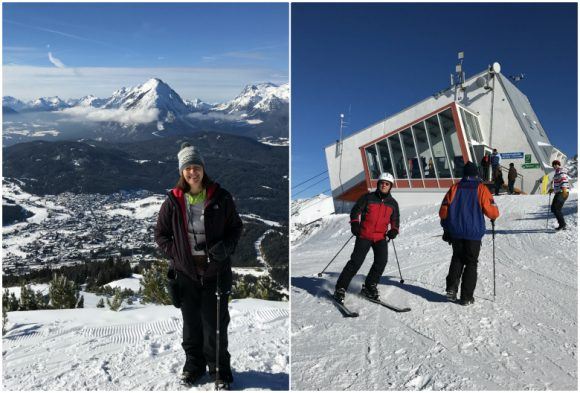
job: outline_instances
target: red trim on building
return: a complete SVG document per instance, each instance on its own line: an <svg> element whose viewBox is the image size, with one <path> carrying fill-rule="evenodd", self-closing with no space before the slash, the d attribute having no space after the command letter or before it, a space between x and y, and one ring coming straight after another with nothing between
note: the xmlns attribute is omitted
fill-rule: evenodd
<svg viewBox="0 0 580 393"><path fill-rule="evenodd" d="M361 181L361 182L350 188L335 198L337 199L356 202L360 197L368 192L367 184L366 181Z"/></svg>
<svg viewBox="0 0 580 393"><path fill-rule="evenodd" d="M409 128L413 125L418 123L446 110L451 109L453 119L464 162L468 162L469 158L464 131L459 119L457 103L452 102L399 128L371 141L359 147L363 164L367 189L371 189L376 188L377 181L370 178L370 172L367 164L365 148L391 136ZM425 188L448 188L453 184L459 182L460 179L452 177L453 178L440 178L438 185L436 179L423 179L425 180L414 179L396 180L393 188L401 188L405 189L414 188L420 189Z"/></svg>
<svg viewBox="0 0 580 393"><path fill-rule="evenodd" d="M425 187L428 188L439 188L439 186L436 179L426 179L424 180L425 184Z"/></svg>
<svg viewBox="0 0 580 393"><path fill-rule="evenodd" d="M412 125L422 121L430 117L447 109L455 106L454 102L444 106L439 109L432 112L409 123L395 130L383 135L382 136L371 141L360 147L363 149L379 141L380 140L390 136L411 127Z"/></svg>
<svg viewBox="0 0 580 393"><path fill-rule="evenodd" d="M454 101L452 104L452 113L460 145L464 162L466 164L469 160L469 156L467 146L466 147L467 140L463 131L462 125L459 118L457 105Z"/></svg>

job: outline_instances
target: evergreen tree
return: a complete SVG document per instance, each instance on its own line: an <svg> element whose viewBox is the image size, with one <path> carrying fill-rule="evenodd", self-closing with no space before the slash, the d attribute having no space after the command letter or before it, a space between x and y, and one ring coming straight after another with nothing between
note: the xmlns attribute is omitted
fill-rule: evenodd
<svg viewBox="0 0 580 393"><path fill-rule="evenodd" d="M165 263L159 261L151 265L151 268L143 271L143 276L140 283L143 289L143 303L154 303L168 305L172 304L171 300L166 288L167 281L168 265Z"/></svg>
<svg viewBox="0 0 580 393"><path fill-rule="evenodd" d="M107 297L107 306L108 304L110 310L115 311L119 311L121 308L123 300L122 294L120 289L116 287L114 296L111 302Z"/></svg>
<svg viewBox="0 0 580 393"><path fill-rule="evenodd" d="M8 322L7 312L7 308L8 304L3 302L2 307L2 335L4 336L7 330L6 331L6 326Z"/></svg>
<svg viewBox="0 0 580 393"><path fill-rule="evenodd" d="M50 283L49 292L50 300L54 309L58 309L75 308L79 300L79 294L74 282L67 279L64 275L60 276L54 274L53 279Z"/></svg>
<svg viewBox="0 0 580 393"><path fill-rule="evenodd" d="M16 297L14 292L11 292L9 302L9 311L18 311L19 305L19 301Z"/></svg>
<svg viewBox="0 0 580 393"><path fill-rule="evenodd" d="M105 306L104 300L105 299L101 298L100 299L96 306L98 308L104 308Z"/></svg>

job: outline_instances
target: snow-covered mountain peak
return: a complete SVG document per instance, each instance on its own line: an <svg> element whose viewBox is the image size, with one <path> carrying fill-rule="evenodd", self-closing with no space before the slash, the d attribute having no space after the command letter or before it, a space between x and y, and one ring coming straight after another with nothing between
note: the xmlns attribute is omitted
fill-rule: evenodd
<svg viewBox="0 0 580 393"><path fill-rule="evenodd" d="M44 110L53 110L65 108L69 106L68 104L57 96L51 97L40 97L30 102L28 105L30 108Z"/></svg>
<svg viewBox="0 0 580 393"><path fill-rule="evenodd" d="M230 114L235 113L244 112L251 116L259 112L269 112L280 109L287 105L289 100L289 84L284 84L280 86L269 82L265 83L247 85L238 96L234 100L216 107L216 111L223 111Z"/></svg>

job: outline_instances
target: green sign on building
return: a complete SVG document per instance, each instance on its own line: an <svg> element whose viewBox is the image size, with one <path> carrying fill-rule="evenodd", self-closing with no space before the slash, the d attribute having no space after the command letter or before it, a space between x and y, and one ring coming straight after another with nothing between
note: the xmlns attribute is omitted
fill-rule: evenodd
<svg viewBox="0 0 580 393"><path fill-rule="evenodd" d="M526 154L525 157L525 163L527 164L531 163L531 154Z"/></svg>
<svg viewBox="0 0 580 393"><path fill-rule="evenodd" d="M538 163L525 163L527 164L522 164L522 168L525 169L530 169L539 168L540 166L540 164Z"/></svg>

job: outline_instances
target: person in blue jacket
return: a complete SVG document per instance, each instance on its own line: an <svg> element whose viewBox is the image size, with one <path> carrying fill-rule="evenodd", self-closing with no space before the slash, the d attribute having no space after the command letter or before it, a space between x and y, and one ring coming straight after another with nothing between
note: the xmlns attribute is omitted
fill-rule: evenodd
<svg viewBox="0 0 580 393"><path fill-rule="evenodd" d="M478 176L478 167L471 162L467 162L464 168L464 175L460 182L453 185L446 194L440 207L439 214L444 231L443 240L449 242L454 248L448 275L446 279L447 299L455 301L461 280L461 286L460 305L469 305L474 303L474 294L477 278L477 267L482 238L485 232L485 222L484 215L494 222L500 214L491 193Z"/></svg>

